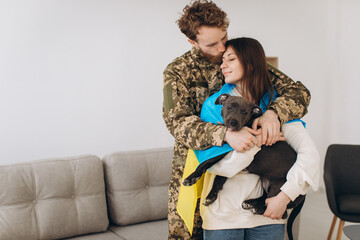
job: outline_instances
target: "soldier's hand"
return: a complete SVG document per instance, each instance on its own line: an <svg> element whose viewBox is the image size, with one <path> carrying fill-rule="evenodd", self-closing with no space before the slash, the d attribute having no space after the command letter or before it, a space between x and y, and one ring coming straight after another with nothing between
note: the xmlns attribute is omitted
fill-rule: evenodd
<svg viewBox="0 0 360 240"><path fill-rule="evenodd" d="M278 116L275 111L271 110L267 110L262 116L254 120L252 127L253 130L258 129L259 126L261 129L261 133L262 137L261 144L269 146L275 143L280 140L284 140L280 131L280 122L278 118Z"/></svg>
<svg viewBox="0 0 360 240"><path fill-rule="evenodd" d="M261 130L255 130L247 127L243 127L240 131L233 131L229 129L227 129L225 136L225 141L235 150L239 152L244 152L251 149L252 148L259 143L256 137L256 136L261 134Z"/></svg>

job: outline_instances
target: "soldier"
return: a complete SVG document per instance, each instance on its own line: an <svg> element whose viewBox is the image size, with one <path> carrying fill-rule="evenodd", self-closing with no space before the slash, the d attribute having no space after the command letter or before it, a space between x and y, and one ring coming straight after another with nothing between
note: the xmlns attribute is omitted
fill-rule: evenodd
<svg viewBox="0 0 360 240"><path fill-rule="evenodd" d="M205 0L198 0L184 8L182 16L177 22L180 29L187 37L192 49L176 59L164 69L164 89L163 117L168 129L175 139L174 154L172 165L172 171L170 180L168 210L169 240L198 239L203 239L202 224L198 209L195 215L193 235L191 236L183 221L176 210L178 195L188 149L206 149L213 146L221 146L225 141L237 151L243 152L252 148L256 143L251 136L245 138L238 132L229 131L223 126L204 122L199 118L202 105L206 98L220 89L224 83L224 78L220 70L221 61L227 39L227 30L229 23L225 13L212 2ZM280 125L290 120L300 118L306 114L310 99L310 91L300 82L295 82L277 69L268 64L268 69L271 80L279 96L275 101L271 103L264 115L257 120L249 131L255 135L262 134L262 144L271 145L281 138ZM256 131L258 125L262 128Z"/></svg>

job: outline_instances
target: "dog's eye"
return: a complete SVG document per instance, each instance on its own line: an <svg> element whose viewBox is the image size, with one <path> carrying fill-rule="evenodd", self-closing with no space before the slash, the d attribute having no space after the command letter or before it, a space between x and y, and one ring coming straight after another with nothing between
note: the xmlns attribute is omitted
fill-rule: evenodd
<svg viewBox="0 0 360 240"><path fill-rule="evenodd" d="M245 109L241 109L241 113L244 115L247 115L248 113Z"/></svg>
<svg viewBox="0 0 360 240"><path fill-rule="evenodd" d="M230 110L234 107L232 105L228 105L227 108L229 110Z"/></svg>

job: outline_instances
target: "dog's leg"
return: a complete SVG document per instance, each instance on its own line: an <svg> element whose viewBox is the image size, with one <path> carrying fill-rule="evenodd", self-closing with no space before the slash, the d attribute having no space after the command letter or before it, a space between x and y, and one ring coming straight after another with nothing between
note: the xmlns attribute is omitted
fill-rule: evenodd
<svg viewBox="0 0 360 240"><path fill-rule="evenodd" d="M280 179L270 180L268 190L268 198L273 197L280 193L281 190L280 189L282 185L286 182L286 179L284 178L282 179ZM282 219L286 219L288 216L288 214L286 210L282 216ZM287 207L288 208L291 203L292 202L290 202Z"/></svg>
<svg viewBox="0 0 360 240"><path fill-rule="evenodd" d="M222 159L227 153L223 153L225 154L222 154L213 158L207 160L200 164L195 171L183 180L183 185L186 186L190 186L196 183L201 177L204 172L209 168Z"/></svg>
<svg viewBox="0 0 360 240"><path fill-rule="evenodd" d="M267 193L264 191L263 195L261 197L254 199L245 200L242 204L242 208L246 210L252 210L253 213L256 214L262 215L265 211L266 210L266 206L265 201L267 197Z"/></svg>
<svg viewBox="0 0 360 240"><path fill-rule="evenodd" d="M186 178L183 181L183 185L186 186L191 186L197 182L201 177L202 175L206 170L205 168L201 168L199 164L199 167L191 174Z"/></svg>
<svg viewBox="0 0 360 240"><path fill-rule="evenodd" d="M221 176L217 175L214 180L214 182L211 190L207 196L204 203L202 203L206 206L208 206L214 202L217 198L219 191L222 190L223 186L228 178Z"/></svg>
<svg viewBox="0 0 360 240"><path fill-rule="evenodd" d="M242 208L246 210L250 210L253 209L253 211L256 215L256 213L265 212L266 208L265 199L269 196L269 192L271 181L267 178L261 178L261 181L264 192L262 196L258 198L254 199L245 200L242 204Z"/></svg>

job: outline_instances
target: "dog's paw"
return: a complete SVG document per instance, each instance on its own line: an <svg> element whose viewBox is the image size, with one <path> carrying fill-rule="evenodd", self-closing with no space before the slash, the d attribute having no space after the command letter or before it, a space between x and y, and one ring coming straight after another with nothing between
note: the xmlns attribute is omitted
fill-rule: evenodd
<svg viewBox="0 0 360 240"><path fill-rule="evenodd" d="M206 198L203 204L204 206L208 206L212 203L211 200L207 199Z"/></svg>
<svg viewBox="0 0 360 240"><path fill-rule="evenodd" d="M185 178L183 181L183 185L186 186L191 186L195 184L200 178L200 177L196 178Z"/></svg>
<svg viewBox="0 0 360 240"><path fill-rule="evenodd" d="M214 193L210 192L208 196L206 198L204 204L205 206L209 206L211 204L216 201L217 197L217 193Z"/></svg>
<svg viewBox="0 0 360 240"><path fill-rule="evenodd" d="M192 184L191 185L191 180L190 180L186 178L186 179L183 180L182 184L185 186L191 186Z"/></svg>
<svg viewBox="0 0 360 240"><path fill-rule="evenodd" d="M217 197L213 198L206 198L204 203L203 204L204 206L208 206L214 202L215 202L216 198Z"/></svg>
<svg viewBox="0 0 360 240"><path fill-rule="evenodd" d="M242 204L242 208L246 210L249 210L254 208L255 207L251 204L252 203L248 201L244 201Z"/></svg>
<svg viewBox="0 0 360 240"><path fill-rule="evenodd" d="M266 210L266 206L256 206L252 209L252 213L258 215L262 215L264 214Z"/></svg>

